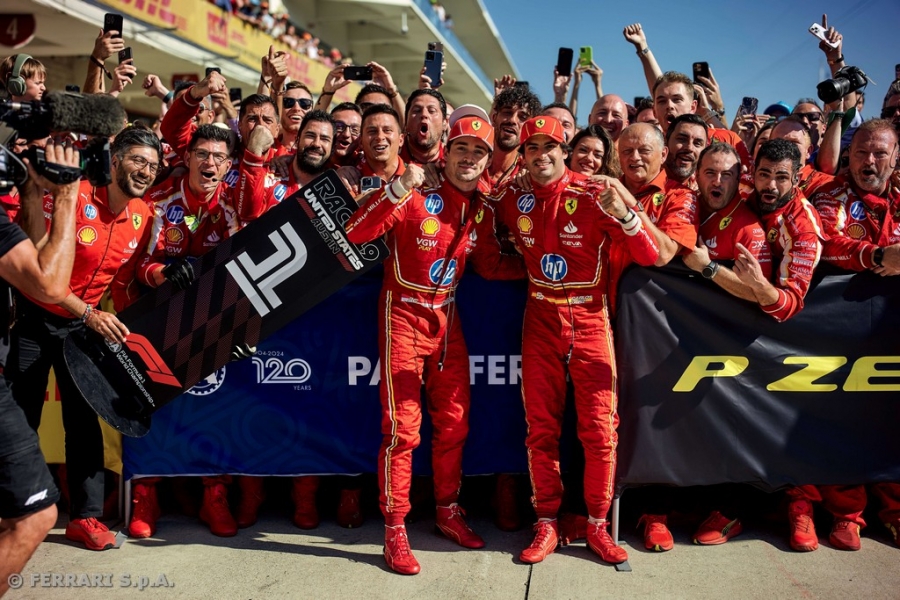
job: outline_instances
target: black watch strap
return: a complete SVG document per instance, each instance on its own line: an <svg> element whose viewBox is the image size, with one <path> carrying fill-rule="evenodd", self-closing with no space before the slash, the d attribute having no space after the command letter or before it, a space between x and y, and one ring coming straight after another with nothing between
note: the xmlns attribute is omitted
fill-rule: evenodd
<svg viewBox="0 0 900 600"><path fill-rule="evenodd" d="M714 279L720 268L720 264L714 261L712 261L702 269L701 273L703 277L709 280Z"/></svg>
<svg viewBox="0 0 900 600"><path fill-rule="evenodd" d="M879 247L874 250L872 257L875 266L882 266L884 254L884 248Z"/></svg>

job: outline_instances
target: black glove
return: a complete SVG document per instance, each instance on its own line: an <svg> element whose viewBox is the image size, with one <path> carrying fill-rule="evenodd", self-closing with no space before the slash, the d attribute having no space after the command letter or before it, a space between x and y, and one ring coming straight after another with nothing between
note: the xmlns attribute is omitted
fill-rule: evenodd
<svg viewBox="0 0 900 600"><path fill-rule="evenodd" d="M257 350L256 346L251 346L245 343L243 344L239 344L234 346L231 352L231 360L236 361L248 358L254 355Z"/></svg>
<svg viewBox="0 0 900 600"><path fill-rule="evenodd" d="M194 271L191 263L186 259L178 259L163 268L162 272L163 276L175 286L179 290L187 289L191 284L195 277Z"/></svg>

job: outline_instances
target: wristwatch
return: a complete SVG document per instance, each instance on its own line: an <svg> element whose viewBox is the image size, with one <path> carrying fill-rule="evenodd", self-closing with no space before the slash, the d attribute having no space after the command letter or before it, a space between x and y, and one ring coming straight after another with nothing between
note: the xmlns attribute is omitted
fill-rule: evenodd
<svg viewBox="0 0 900 600"><path fill-rule="evenodd" d="M720 268L719 263L712 261L702 269L701 273L703 277L709 280L713 280L716 276Z"/></svg>
<svg viewBox="0 0 900 600"><path fill-rule="evenodd" d="M879 247L874 250L872 257L873 263L877 266L883 266L884 248Z"/></svg>

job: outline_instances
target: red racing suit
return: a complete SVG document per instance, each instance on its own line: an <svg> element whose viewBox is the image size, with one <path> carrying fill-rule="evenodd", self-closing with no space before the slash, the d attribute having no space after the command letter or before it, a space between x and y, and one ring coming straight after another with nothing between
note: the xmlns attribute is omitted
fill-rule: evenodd
<svg viewBox="0 0 900 600"><path fill-rule="evenodd" d="M413 450L420 444L421 385L424 380L434 430L432 448L435 495L439 507L456 502L461 484L463 446L468 433L469 389L469 361L459 319L454 315L454 291L468 260L483 277L499 279L523 278L526 273L519 257L501 255L495 232L493 209L479 192L464 194L446 180L438 188L404 191L397 181L372 194L345 226L351 242L362 244L386 233L391 254L385 263L385 274L379 302L379 351L381 362L382 443L378 462L381 508L387 525L401 525L410 508L409 499Z"/></svg>
<svg viewBox="0 0 900 600"><path fill-rule="evenodd" d="M794 188L791 199L783 206L770 212L758 212L772 251L774 282L780 298L770 305L759 307L765 312L780 322L790 318L802 310L805 296L809 288L814 270L820 259L824 237L818 213L798 189ZM757 206L756 192L748 199L748 206Z"/></svg>
<svg viewBox="0 0 900 600"><path fill-rule="evenodd" d="M665 171L661 170L657 176L634 195L639 204L640 209L644 210L652 223L674 241L684 248L692 249L696 244L699 219L696 192L686 185L668 179ZM624 271L633 261L631 252L620 245L614 245L610 252L610 265L609 290L610 314L615 315L618 281Z"/></svg>
<svg viewBox="0 0 900 600"><path fill-rule="evenodd" d="M117 216L109 210L106 187L95 188L86 180L81 180L79 187L76 221L76 236L75 259L69 285L70 291L86 303L96 308L108 287L116 310L122 310L137 298L138 292L134 282L142 248L146 248L149 240L152 217L151 209L142 198L133 198ZM56 315L72 319L77 318L59 305L47 304L29 298L35 304ZM53 206L53 197L48 193L44 198L44 215L49 229Z"/></svg>
<svg viewBox="0 0 900 600"><path fill-rule="evenodd" d="M900 193L890 189L886 198L858 190L848 177L839 177L831 185L823 186L813 200L821 218L822 226L827 237L822 257L825 261L850 271L863 271L874 267L873 253L876 248L900 243ZM792 498L823 502L826 509L839 519L852 521L862 527L866 525L862 515L867 499L865 485L842 486L834 485L823 486L805 485L788 491ZM872 486L874 494L883 502L878 517L886 524L900 521L900 483L877 483Z"/></svg>
<svg viewBox="0 0 900 600"><path fill-rule="evenodd" d="M700 225L700 238L706 247L712 260L734 260L737 253L734 245L739 243L749 250L758 261L766 279L771 279L772 264L770 247L759 219L746 205L737 193L729 204L707 216Z"/></svg>
<svg viewBox="0 0 900 600"><path fill-rule="evenodd" d="M616 374L613 339L607 310L608 260L611 245L626 246L640 265L652 265L658 257L657 243L634 214L627 229L598 206L600 186L567 169L560 179L546 186L536 185L531 193L512 184L498 201L498 217L513 234L518 248L523 253L530 282L523 328L522 391L528 429L526 441L529 470L534 494L532 500L538 518L556 518L562 498L559 459L559 442L566 399L566 372L574 384L579 437L585 449L584 491L590 517L605 518L613 496L617 445Z"/></svg>
<svg viewBox="0 0 900 600"><path fill-rule="evenodd" d="M217 192L209 202L190 191L187 175L166 180L152 189L149 194L154 213L149 243L145 246L137 272L138 278L144 285L155 287L153 274L163 269L166 263L172 259L199 257L235 233L242 227L230 203L231 189L220 183Z"/></svg>

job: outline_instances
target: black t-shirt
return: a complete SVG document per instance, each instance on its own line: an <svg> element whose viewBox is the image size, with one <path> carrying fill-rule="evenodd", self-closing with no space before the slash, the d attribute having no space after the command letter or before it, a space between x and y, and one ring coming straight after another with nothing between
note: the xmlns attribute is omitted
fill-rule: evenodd
<svg viewBox="0 0 900 600"><path fill-rule="evenodd" d="M0 205L0 257L4 256L10 250L19 243L28 239L23 230L17 225L11 222L4 208ZM10 284L0 277L0 337L5 337L7 332L7 326L9 322L9 314Z"/></svg>

